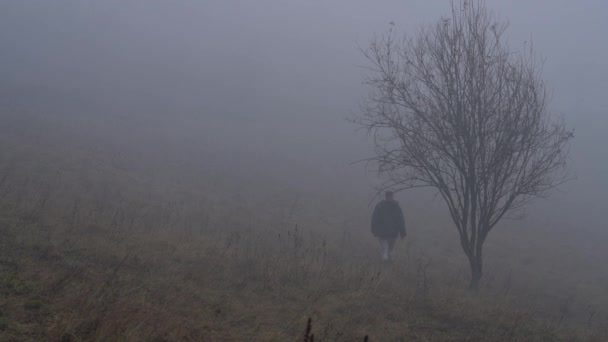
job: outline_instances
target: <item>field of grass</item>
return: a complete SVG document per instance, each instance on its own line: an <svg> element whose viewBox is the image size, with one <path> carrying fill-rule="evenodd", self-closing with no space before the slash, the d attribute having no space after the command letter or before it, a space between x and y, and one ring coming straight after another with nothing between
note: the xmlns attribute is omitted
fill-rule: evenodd
<svg viewBox="0 0 608 342"><path fill-rule="evenodd" d="M394 263L382 264L378 259L377 246L367 230L368 210L313 190L301 196L274 182L243 182L195 165L129 152L60 125L50 133L5 114L0 137L0 341L42 340L65 341L303 341L308 320L316 341L391 341L604 341L608 335L608 278L599 265L585 262L598 255L579 249L558 230L551 241L541 238L548 228L539 227L538 232L515 231L517 238L502 232L488 242L488 257L482 290L476 295L466 291L468 271L448 221L434 218L436 213L410 198L402 204L413 213L408 219L411 236L397 247Z"/></svg>

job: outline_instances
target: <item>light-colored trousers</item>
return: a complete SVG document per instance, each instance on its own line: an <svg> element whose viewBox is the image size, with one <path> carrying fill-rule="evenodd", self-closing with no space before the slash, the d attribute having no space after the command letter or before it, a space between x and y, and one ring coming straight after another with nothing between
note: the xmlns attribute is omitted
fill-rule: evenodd
<svg viewBox="0 0 608 342"><path fill-rule="evenodd" d="M383 239L379 238L380 245L381 249L381 254L382 260L387 261L391 260L390 259L390 255L394 247L396 239Z"/></svg>

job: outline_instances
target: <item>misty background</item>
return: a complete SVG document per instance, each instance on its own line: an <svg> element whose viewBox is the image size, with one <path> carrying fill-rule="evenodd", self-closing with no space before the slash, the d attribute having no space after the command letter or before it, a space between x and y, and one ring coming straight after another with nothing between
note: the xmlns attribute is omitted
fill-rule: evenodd
<svg viewBox="0 0 608 342"><path fill-rule="evenodd" d="M398 33L414 33L421 25L433 23L450 10L448 0L386 1L129 1L120 0L92 1L61 0L53 1L4 0L0 4L0 100L4 111L41 112L49 130L72 128L84 139L103 143L119 155L125 151L140 155L163 155L162 164L175 164L175 170L205 170L199 177L229 177L237 192L241 184L259 183L260 188L277 185L310 201L325 196L331 201L349 203L361 220L367 220L374 194L375 176L355 161L371 156L371 141L346 119L358 113L358 106L368 93L362 82L365 62L357 48L365 48L371 36L385 32L393 21ZM528 208L526 220L503 222L489 238L534 229L550 234L557 233L582 251L603 247L608 236L606 220L608 185L607 135L608 51L605 35L608 30L608 4L604 1L493 1L487 1L487 7L509 20L508 37L515 51L532 39L537 53L546 58L544 75L552 92L550 108L576 130L568 165L574 179L552 192L548 200L538 200ZM439 199L424 191L399 194L412 233L424 236L424 219L439 213L447 218ZM21 134L18 127L4 126L4 134ZM454 234L453 227L441 228Z"/></svg>

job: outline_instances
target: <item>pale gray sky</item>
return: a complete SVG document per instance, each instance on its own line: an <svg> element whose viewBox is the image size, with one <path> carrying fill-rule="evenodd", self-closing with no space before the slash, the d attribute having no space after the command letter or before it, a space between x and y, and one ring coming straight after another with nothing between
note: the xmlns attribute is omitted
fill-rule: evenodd
<svg viewBox="0 0 608 342"><path fill-rule="evenodd" d="M268 158L295 161L328 177L350 172L360 176L348 163L366 156L368 144L344 119L356 110L366 91L361 82L363 60L357 50L357 45L364 46L374 33L383 33L392 20L399 31L410 32L449 13L449 2L445 0L360 1L214 0L207 1L113 0L98 1L70 0L5 0L0 3L0 82L4 87L37 85L63 92L69 96L80 97L135 115L160 115L197 117L209 143L243 157L261 154ZM553 91L552 110L565 116L569 124L576 129L571 168L578 179L565 185L551 200L539 205L550 211L557 207L564 208L558 215L573 217L579 224L601 229L607 227L602 214L608 210L605 197L608 193L608 140L606 133L608 126L608 2L601 0L567 1L563 0L509 1L487 1L488 6L510 21L509 37L514 49L532 37L537 50L546 58L545 77Z"/></svg>

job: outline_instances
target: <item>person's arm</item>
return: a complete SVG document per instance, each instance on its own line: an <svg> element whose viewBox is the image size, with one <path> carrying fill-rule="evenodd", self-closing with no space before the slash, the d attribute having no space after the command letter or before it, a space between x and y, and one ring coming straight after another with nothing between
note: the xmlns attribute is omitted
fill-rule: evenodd
<svg viewBox="0 0 608 342"><path fill-rule="evenodd" d="M380 219L379 209L379 205L377 204L374 209L372 216L371 225L371 230L372 234L376 235L376 231L380 223L379 221Z"/></svg>

